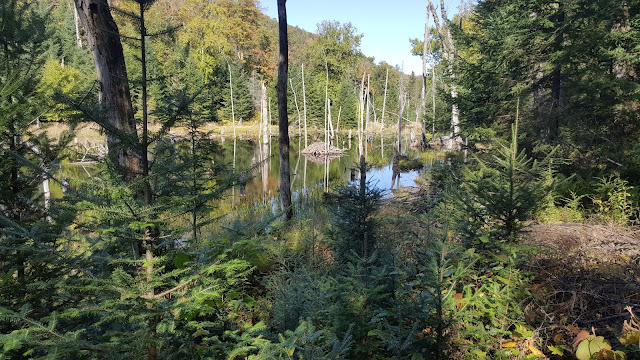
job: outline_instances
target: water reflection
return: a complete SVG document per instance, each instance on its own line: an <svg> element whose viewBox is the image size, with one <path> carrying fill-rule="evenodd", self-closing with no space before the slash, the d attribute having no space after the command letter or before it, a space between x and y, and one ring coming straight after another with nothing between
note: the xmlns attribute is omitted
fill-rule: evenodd
<svg viewBox="0 0 640 360"><path fill-rule="evenodd" d="M280 169L279 159L278 141L239 138L231 140L218 137L212 140L218 143L220 150L212 157L215 164L227 164L229 168L239 174L241 184L229 190L226 200L233 210L247 205L254 206L259 204L278 210L279 173ZM291 172L293 201L300 200L301 195L316 190L329 191L336 186L359 180L358 160L358 146L352 146L352 136L344 136L348 139L343 139L344 154L339 157L308 158L300 153L305 144L299 136L292 138L290 151L293 168ZM393 146L384 146L385 142L392 143L392 139L379 136L368 136L363 143L369 169L366 178L375 187L385 190L416 186L414 179L420 175L420 171L394 172L392 164ZM86 179L98 173L95 165L69 165L62 168L63 177L71 179ZM63 196L61 187L52 186L52 197L59 197ZM433 166L428 164L425 170Z"/></svg>

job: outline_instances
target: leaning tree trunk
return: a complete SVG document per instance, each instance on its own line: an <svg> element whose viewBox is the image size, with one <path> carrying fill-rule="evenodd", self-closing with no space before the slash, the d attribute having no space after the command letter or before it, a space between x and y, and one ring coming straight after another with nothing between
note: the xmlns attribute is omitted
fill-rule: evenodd
<svg viewBox="0 0 640 360"><path fill-rule="evenodd" d="M286 11L286 0L277 0L279 24L279 43L280 51L278 67L277 95L278 105L279 129L280 169L280 195L283 212L284 211L286 220L290 220L293 216L291 196L290 168L289 149L289 135L288 131L289 125L287 107L287 85L288 63L288 41Z"/></svg>
<svg viewBox="0 0 640 360"><path fill-rule="evenodd" d="M139 143L137 133L122 45L120 40L118 28L111 14L106 0L74 0L78 15L87 35L87 41L93 57L97 72L99 102L104 109L104 120L97 119L101 126L106 129L109 152L109 158L118 166L124 180L128 181L138 176L141 170L140 156L136 149Z"/></svg>

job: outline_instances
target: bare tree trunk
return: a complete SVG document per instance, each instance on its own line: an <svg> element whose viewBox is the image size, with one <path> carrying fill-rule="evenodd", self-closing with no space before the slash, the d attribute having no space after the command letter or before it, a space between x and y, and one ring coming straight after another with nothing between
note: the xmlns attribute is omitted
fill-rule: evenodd
<svg viewBox="0 0 640 360"><path fill-rule="evenodd" d="M78 48L82 48L82 41L80 36L79 25L78 12L75 6L73 6L74 16L75 33L76 37L76 43L78 47Z"/></svg>
<svg viewBox="0 0 640 360"><path fill-rule="evenodd" d="M432 64L432 82L431 86L432 100L432 142L435 137L435 133L436 133L435 129L436 113L436 83L435 68L435 64ZM430 50L428 51L431 51L431 46L429 46Z"/></svg>
<svg viewBox="0 0 640 360"><path fill-rule="evenodd" d="M46 221L51 223L52 219L50 215L50 207L51 209L50 202L51 197L50 186L50 182L48 174L44 174L42 183L43 187L44 206L46 217Z"/></svg>
<svg viewBox="0 0 640 360"><path fill-rule="evenodd" d="M424 150L427 146L426 131L426 95L427 71L426 67L427 61L427 49L429 37L428 38L429 26L430 18L428 8L426 14L425 28L423 45L422 68L423 73L422 80L421 103L422 125L422 134L421 145Z"/></svg>
<svg viewBox="0 0 640 360"><path fill-rule="evenodd" d="M277 96L278 100L279 134L280 166L280 194L282 210L285 214L285 219L290 220L293 216L291 196L290 168L289 149L289 136L288 129L289 125L287 107L287 85L288 63L288 39L287 28L286 5L286 0L277 0L279 24L279 44L280 50L278 68Z"/></svg>
<svg viewBox="0 0 640 360"><path fill-rule="evenodd" d="M118 166L124 180L129 181L139 176L141 172L141 163L138 149L136 149L139 145L135 122L122 45L119 36L118 28L110 12L106 0L74 0L78 15L87 35L87 41L93 57L97 72L98 92L99 103L104 107L106 121L100 124L107 131L107 142L109 150L109 156L112 160Z"/></svg>
<svg viewBox="0 0 640 360"><path fill-rule="evenodd" d="M306 98L305 86L304 69L304 65L303 63L301 67L302 75L302 79L303 99L303 103L304 119L305 149L308 145L308 140L307 123L307 119Z"/></svg>
<svg viewBox="0 0 640 360"><path fill-rule="evenodd" d="M271 99L269 96L268 103L268 128L269 138L269 142L271 141L271 137L273 133L272 131L272 127L271 104Z"/></svg>
<svg viewBox="0 0 640 360"><path fill-rule="evenodd" d="M364 117L364 83L365 75L364 72L361 83L361 87L359 96L358 111L358 131L359 151L359 155L363 155L363 145L362 136L364 124L363 125Z"/></svg>
<svg viewBox="0 0 640 360"><path fill-rule="evenodd" d="M365 130L365 137L368 132L368 128L370 116L370 74L368 74L367 77L367 81L366 100L366 114L364 132Z"/></svg>
<svg viewBox="0 0 640 360"><path fill-rule="evenodd" d="M450 146L454 148L454 142L458 142L459 138L459 112L457 102L458 95L456 85L455 83L456 75L453 69L453 64L455 60L456 52L455 45L448 24L449 21L447 17L444 0L440 1L441 14L443 22L442 26L440 26L440 22L432 0L429 0L429 8L434 18L434 22L444 49L444 54L448 64L450 75L453 79L450 90L453 103L452 106L451 129L452 129Z"/></svg>
<svg viewBox="0 0 640 360"><path fill-rule="evenodd" d="M325 129L324 128L325 134L325 151L328 151L329 138L328 133L328 124L327 122L329 101L328 96L328 84L329 80L328 65L326 57L326 53L325 55L325 66L326 74L325 95L325 121L324 125Z"/></svg>
<svg viewBox="0 0 640 360"><path fill-rule="evenodd" d="M328 105L327 103L328 111L328 122L330 134L330 140L334 139L335 138L335 134L333 125L332 125L331 106L331 102L329 98L328 101Z"/></svg>
<svg viewBox="0 0 640 360"><path fill-rule="evenodd" d="M150 170L148 154L149 141L148 132L148 116L147 81L146 56L146 30L144 14L145 12L145 5L141 2L139 5L140 27L141 39L140 37L142 74L142 127L143 125L142 134L141 153L143 182L144 192L144 197L145 205L151 205L152 201L151 185L148 179ZM151 246L149 246L147 251L152 253ZM152 267L149 272L153 271Z"/></svg>
<svg viewBox="0 0 640 360"><path fill-rule="evenodd" d="M262 121L262 136L263 136L262 140L263 144L269 144L269 127L268 123L267 104L267 92L265 84L263 82L262 87L261 107L262 111L261 113Z"/></svg>
<svg viewBox="0 0 640 360"><path fill-rule="evenodd" d="M402 93L402 85L400 88L398 106L399 104L398 119L398 128L397 149L397 153L399 157L402 153L402 149L401 145L402 141L401 135L402 129L402 116L404 109L404 97Z"/></svg>
<svg viewBox="0 0 640 360"><path fill-rule="evenodd" d="M296 108L298 116L298 133L299 139L301 136L301 116L299 106L298 106L296 93L292 82L290 78L289 81L294 97L294 101Z"/></svg>
<svg viewBox="0 0 640 360"><path fill-rule="evenodd" d="M236 128L234 110L233 96L232 79L232 75L231 70L230 63L227 61L229 73L230 94L231 106L232 116L233 136L235 140L236 138Z"/></svg>
<svg viewBox="0 0 640 360"><path fill-rule="evenodd" d="M384 128L384 118L385 114L386 98L387 94L388 76L388 67L386 70L385 86L384 88L383 105L382 109L381 126L381 132L383 132Z"/></svg>

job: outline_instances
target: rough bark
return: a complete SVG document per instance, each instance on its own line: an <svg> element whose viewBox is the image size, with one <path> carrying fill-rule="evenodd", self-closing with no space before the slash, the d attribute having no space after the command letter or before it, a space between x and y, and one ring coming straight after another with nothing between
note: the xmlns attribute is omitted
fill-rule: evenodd
<svg viewBox="0 0 640 360"><path fill-rule="evenodd" d="M288 131L289 125L287 107L287 85L288 63L288 40L286 10L286 0L277 0L279 24L279 46L280 50L278 68L278 81L276 86L278 103L279 131L280 169L280 195L282 208L286 220L291 219L293 215L291 197L290 167L289 150L289 135Z"/></svg>
<svg viewBox="0 0 640 360"><path fill-rule="evenodd" d="M138 139L122 45L119 36L119 30L111 14L106 0L74 0L79 18L85 30L88 45L93 57L97 72L98 92L99 102L104 109L104 120L99 120L101 126L106 130L109 153L109 158L118 166L124 180L129 181L141 174L141 163L139 154L136 150Z"/></svg>

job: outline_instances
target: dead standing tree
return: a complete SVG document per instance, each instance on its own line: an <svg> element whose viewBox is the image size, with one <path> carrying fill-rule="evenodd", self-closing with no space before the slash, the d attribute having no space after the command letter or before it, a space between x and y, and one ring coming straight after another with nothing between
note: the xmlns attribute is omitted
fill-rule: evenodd
<svg viewBox="0 0 640 360"><path fill-rule="evenodd" d="M455 81L456 75L453 68L456 55L456 50L452 35L448 24L449 22L445 7L444 0L440 0L440 7L443 24L441 25L435 8L433 4L432 0L428 0L429 3L428 7L433 16L435 25L444 50L444 56L447 61L450 75L453 80L450 87L451 97L453 102L452 107L451 127L452 131L450 138L450 148L458 148L461 142L459 135L460 130L459 125L459 112L457 102L458 95Z"/></svg>
<svg viewBox="0 0 640 360"><path fill-rule="evenodd" d="M423 45L422 62L422 79L421 102L422 126L422 131L421 146L423 149L427 149L426 128L426 97L427 75L427 71L426 67L427 61L427 48L429 39L428 35L429 29L429 22L430 18L428 8L426 14L425 28Z"/></svg>

